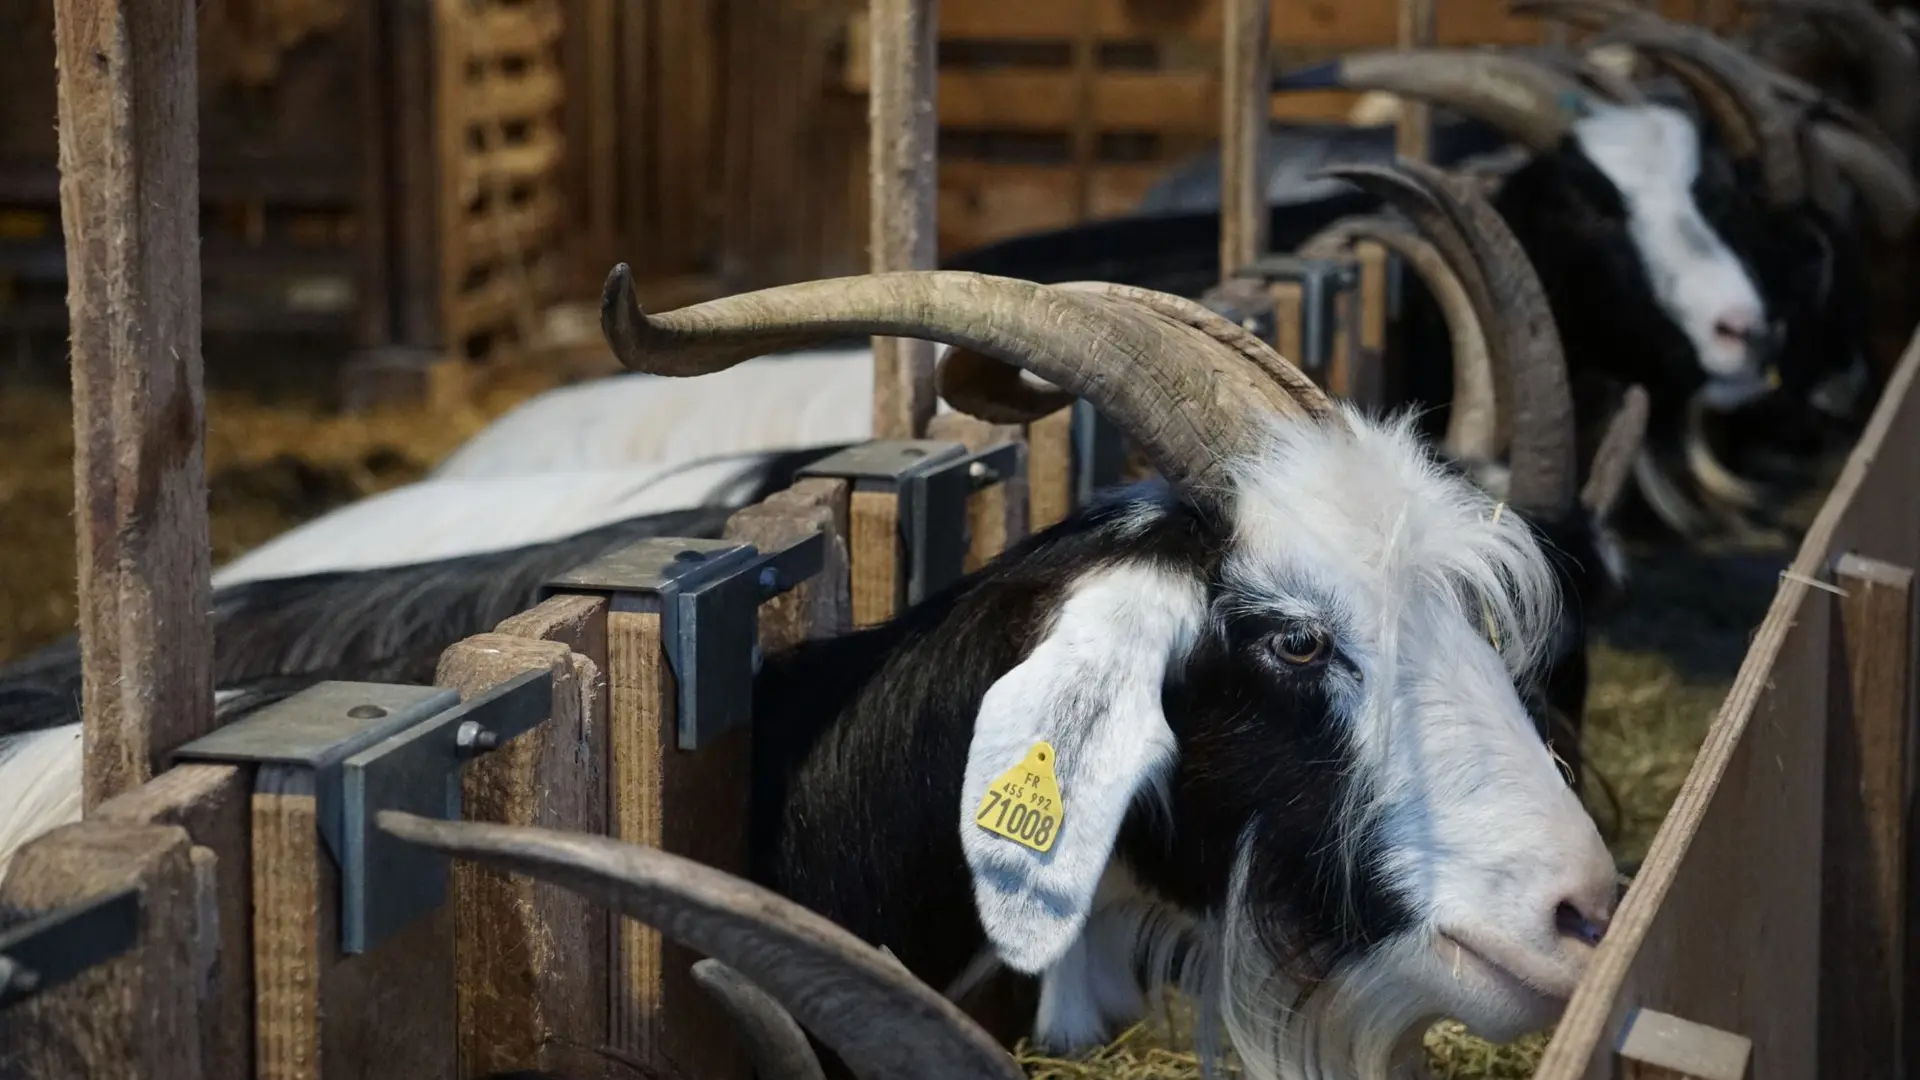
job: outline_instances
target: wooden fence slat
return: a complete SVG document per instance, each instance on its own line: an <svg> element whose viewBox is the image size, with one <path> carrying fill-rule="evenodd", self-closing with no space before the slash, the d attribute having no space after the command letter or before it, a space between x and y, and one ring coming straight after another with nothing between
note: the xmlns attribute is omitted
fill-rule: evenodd
<svg viewBox="0 0 1920 1080"><path fill-rule="evenodd" d="M968 498L969 549L962 568L967 574L976 571L1027 534L1029 503L1024 446L1020 465L1015 474L972 493ZM962 443L971 454L999 444L1025 442L1021 425L998 425L961 413L938 414L928 426L928 438Z"/></svg>
<svg viewBox="0 0 1920 1080"><path fill-rule="evenodd" d="M1827 740L1825 834L1823 838L1820 1039L1822 1076L1885 1077L1897 1076L1902 1034L1906 899L1906 801L1912 643L1913 574L1910 569L1848 553L1835 562L1835 584L1846 593L1837 603Z"/></svg>
<svg viewBox="0 0 1920 1080"><path fill-rule="evenodd" d="M869 105L870 243L872 272L934 269L937 261L936 78L938 0L871 0L869 11L870 84ZM875 369L873 437L884 439L917 438L935 411L933 344L909 339L877 337L873 340Z"/></svg>
<svg viewBox="0 0 1920 1080"><path fill-rule="evenodd" d="M1636 1014L1622 1042L1620 1080L1746 1080L1752 1050L1751 1040L1652 1010L1642 1010Z"/></svg>
<svg viewBox="0 0 1920 1080"><path fill-rule="evenodd" d="M339 952L339 887L337 866L322 846L313 773L302 768L266 764L258 769L252 799L256 1080L325 1080L342 1075L375 1080L452 1080L455 1074L455 1019L452 908L444 906L392 935L370 952L348 957Z"/></svg>
<svg viewBox="0 0 1920 1080"><path fill-rule="evenodd" d="M1027 425L1029 504L1028 531L1037 533L1063 520L1072 511L1074 496L1074 457L1072 443L1073 408L1069 406Z"/></svg>
<svg viewBox="0 0 1920 1080"><path fill-rule="evenodd" d="M1227 0L1226 26L1223 32L1221 78L1221 219L1220 278L1224 280L1255 261L1266 250L1269 219L1261 158L1267 130L1271 11L1267 0Z"/></svg>
<svg viewBox="0 0 1920 1080"><path fill-rule="evenodd" d="M84 821L52 830L20 849L0 890L0 908L27 914L43 913L133 886L141 891L140 939L136 948L0 1014L0 1074L38 1080L92 1080L101 1076L209 1080L236 1074L211 1072L203 1056L203 1038L209 1021L202 1000L213 950L207 919L211 868L197 869L187 831L176 826Z"/></svg>
<svg viewBox="0 0 1920 1080"><path fill-rule="evenodd" d="M1407 96L1401 96L1399 117L1396 123L1396 151L1402 157L1425 162L1431 158L1431 107L1427 102ZM1430 47L1438 40L1437 0L1398 0L1396 39L1399 49L1414 49Z"/></svg>
<svg viewBox="0 0 1920 1080"><path fill-rule="evenodd" d="M591 900L510 874L457 861L452 868L460 1075L470 1077L515 1069L542 1069L568 1075L592 1071L604 1064L593 1051L607 1043L608 918ZM541 826L594 835L606 834L606 714L593 710L605 698L603 667L560 641L535 640L498 632L468 637L442 653L435 681L471 698L528 671L549 670L553 681L551 713L539 726L465 766L461 779L465 820ZM604 621L605 601L561 596L516 617L522 626L546 622L545 631L573 635L579 600L598 608Z"/></svg>
<svg viewBox="0 0 1920 1080"><path fill-rule="evenodd" d="M100 820L143 825L167 825L185 828L194 844L194 854L211 877L218 935L204 943L214 951L213 1000L204 1000L199 1008L201 1055L208 1078L246 1076L253 1060L251 912L251 846L249 837L251 770L227 765L183 764L165 771L145 785L100 804L93 815Z"/></svg>
<svg viewBox="0 0 1920 1080"><path fill-rule="evenodd" d="M85 731L84 804L90 808L149 779L165 753L211 729L213 688L201 345L196 7L190 0L60 0L55 4L62 218L67 251L75 437L76 521Z"/></svg>

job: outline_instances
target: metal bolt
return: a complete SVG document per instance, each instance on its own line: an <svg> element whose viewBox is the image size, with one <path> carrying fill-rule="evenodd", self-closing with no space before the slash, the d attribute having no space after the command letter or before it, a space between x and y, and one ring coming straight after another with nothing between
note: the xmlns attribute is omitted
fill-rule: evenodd
<svg viewBox="0 0 1920 1080"><path fill-rule="evenodd" d="M387 716L389 712L384 708L376 705L364 704L351 708L347 714L350 718L359 719L375 719Z"/></svg>
<svg viewBox="0 0 1920 1080"><path fill-rule="evenodd" d="M773 566L766 566L761 569L757 578L757 584L763 596L771 596L779 591L782 585L781 576L777 567Z"/></svg>
<svg viewBox="0 0 1920 1080"><path fill-rule="evenodd" d="M750 657L751 661L751 670L755 675L759 674L764 662L764 654L760 646L756 644L751 647Z"/></svg>
<svg viewBox="0 0 1920 1080"><path fill-rule="evenodd" d="M920 448L908 447L901 450L902 457L909 459L917 459L925 456L926 451Z"/></svg>
<svg viewBox="0 0 1920 1080"><path fill-rule="evenodd" d="M986 487L1001 480L1000 474L983 461L975 461L969 465L968 474L971 482L976 489Z"/></svg>
<svg viewBox="0 0 1920 1080"><path fill-rule="evenodd" d="M472 754L491 750L498 746L498 734L473 720L462 721L456 733L456 745L462 750Z"/></svg>

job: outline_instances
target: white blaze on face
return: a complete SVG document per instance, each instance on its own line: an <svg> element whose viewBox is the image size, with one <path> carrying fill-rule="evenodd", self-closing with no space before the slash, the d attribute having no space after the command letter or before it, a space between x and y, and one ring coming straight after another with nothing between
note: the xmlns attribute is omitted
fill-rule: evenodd
<svg viewBox="0 0 1920 1080"><path fill-rule="evenodd" d="M1628 229L1661 306L1693 344L1703 370L1713 379L1749 383L1761 379L1761 358L1754 342L1766 331L1767 317L1763 300L1745 266L1706 221L1693 198L1692 188L1699 171L1699 137L1693 122L1675 109L1654 105L1630 106L1601 105L1574 125L1574 137L1593 163L1618 189L1626 208Z"/></svg>

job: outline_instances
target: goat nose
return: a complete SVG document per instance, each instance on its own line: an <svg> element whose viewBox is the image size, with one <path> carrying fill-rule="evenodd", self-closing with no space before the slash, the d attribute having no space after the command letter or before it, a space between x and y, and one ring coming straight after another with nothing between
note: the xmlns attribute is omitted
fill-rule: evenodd
<svg viewBox="0 0 1920 1080"><path fill-rule="evenodd" d="M1597 945L1603 937L1610 922L1609 916L1597 916L1584 911L1573 902L1563 900L1556 906L1555 919L1556 930L1560 935L1572 938L1590 946Z"/></svg>
<svg viewBox="0 0 1920 1080"><path fill-rule="evenodd" d="M1760 313L1751 309L1737 308L1722 312L1715 321L1714 332L1716 336L1744 343L1752 343L1765 336L1765 329Z"/></svg>

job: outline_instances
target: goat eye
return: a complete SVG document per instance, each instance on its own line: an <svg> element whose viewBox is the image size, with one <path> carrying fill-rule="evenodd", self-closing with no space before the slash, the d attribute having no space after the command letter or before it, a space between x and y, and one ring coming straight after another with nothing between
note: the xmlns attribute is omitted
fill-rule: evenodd
<svg viewBox="0 0 1920 1080"><path fill-rule="evenodd" d="M1291 627L1276 633L1270 638L1269 647L1277 657L1288 664L1302 667L1311 665L1325 658L1329 650L1329 642L1326 634L1320 630L1308 627Z"/></svg>

